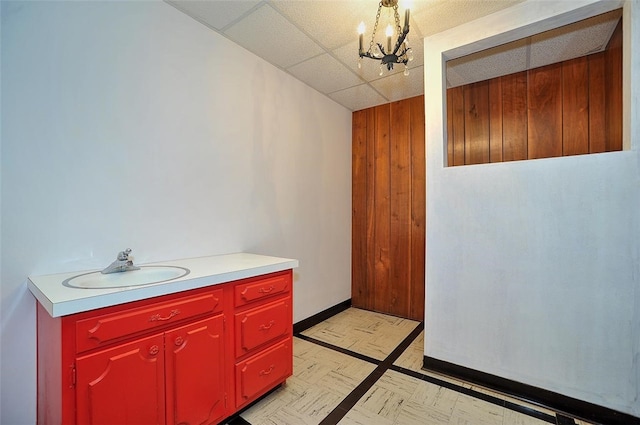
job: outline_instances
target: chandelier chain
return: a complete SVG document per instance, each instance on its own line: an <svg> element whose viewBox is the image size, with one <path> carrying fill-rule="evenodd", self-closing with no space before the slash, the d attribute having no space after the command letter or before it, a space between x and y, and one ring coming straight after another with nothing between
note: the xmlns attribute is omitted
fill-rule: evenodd
<svg viewBox="0 0 640 425"><path fill-rule="evenodd" d="M400 35L402 32L402 30L400 26L400 23L398 11L398 7L397 3L394 7L394 11L396 27L396 34Z"/></svg>
<svg viewBox="0 0 640 425"><path fill-rule="evenodd" d="M379 20L381 12L383 5L382 1L380 1L376 16L374 27L371 38L368 52L371 53L373 48L374 42L374 38L376 34Z"/></svg>

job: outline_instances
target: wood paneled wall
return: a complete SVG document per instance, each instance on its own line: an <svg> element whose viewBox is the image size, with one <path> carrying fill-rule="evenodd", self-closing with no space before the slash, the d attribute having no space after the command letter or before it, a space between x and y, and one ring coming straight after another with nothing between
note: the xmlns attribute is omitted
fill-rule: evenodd
<svg viewBox="0 0 640 425"><path fill-rule="evenodd" d="M493 79L448 89L447 96L448 165L453 166L562 156L622 150L622 30L620 21L605 51L587 56Z"/></svg>
<svg viewBox="0 0 640 425"><path fill-rule="evenodd" d="M422 321L424 319L425 251L425 137L424 95L354 112L352 122L352 306Z"/></svg>

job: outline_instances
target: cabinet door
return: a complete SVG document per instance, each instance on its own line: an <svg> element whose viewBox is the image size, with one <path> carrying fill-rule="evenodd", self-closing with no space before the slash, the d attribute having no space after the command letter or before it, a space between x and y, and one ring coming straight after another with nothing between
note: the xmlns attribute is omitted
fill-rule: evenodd
<svg viewBox="0 0 640 425"><path fill-rule="evenodd" d="M167 412L167 425L181 424L185 425L216 424L225 416L224 385L224 372L223 316L219 315L169 331L165 333L167 363L166 372Z"/></svg>
<svg viewBox="0 0 640 425"><path fill-rule="evenodd" d="M162 333L78 358L76 362L77 386L77 423L91 425L164 424L165 411L164 396L164 354Z"/></svg>

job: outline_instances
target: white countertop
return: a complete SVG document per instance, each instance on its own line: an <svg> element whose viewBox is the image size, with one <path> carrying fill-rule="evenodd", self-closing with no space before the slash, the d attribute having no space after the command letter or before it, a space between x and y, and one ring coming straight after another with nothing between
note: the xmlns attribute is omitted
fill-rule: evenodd
<svg viewBox="0 0 640 425"><path fill-rule="evenodd" d="M80 271L40 276L28 276L28 288L53 318L95 309L203 287L298 267L298 260L245 253L231 254L143 264L147 266L158 265L186 267L191 272L185 276L166 282L136 286L102 289L84 289L65 286L61 283L66 279L89 271Z"/></svg>

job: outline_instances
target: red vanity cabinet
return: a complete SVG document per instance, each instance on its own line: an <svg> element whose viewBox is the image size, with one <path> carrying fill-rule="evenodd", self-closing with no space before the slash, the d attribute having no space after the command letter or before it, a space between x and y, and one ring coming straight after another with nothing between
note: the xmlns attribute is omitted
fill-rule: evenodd
<svg viewBox="0 0 640 425"><path fill-rule="evenodd" d="M52 318L42 306L38 303L38 424L122 424L216 424L236 412L241 403L235 402L240 387L244 406L284 381L292 372L291 334L292 330L291 289L292 270L270 274L56 318ZM285 292L274 289L241 307L236 306L235 298L238 288L256 285L268 288L274 280L287 288ZM242 353L235 353L237 346L245 347ZM238 366L247 371L237 376Z"/></svg>

